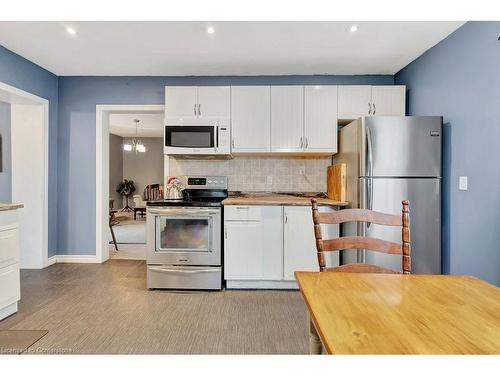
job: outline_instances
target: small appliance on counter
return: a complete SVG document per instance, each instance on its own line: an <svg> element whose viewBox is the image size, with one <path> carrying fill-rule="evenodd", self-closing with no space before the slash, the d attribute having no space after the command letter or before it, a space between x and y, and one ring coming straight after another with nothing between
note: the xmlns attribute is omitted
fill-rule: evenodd
<svg viewBox="0 0 500 375"><path fill-rule="evenodd" d="M165 194L165 200L172 201L178 200L182 200L183 199L183 195L182 193L183 187L182 183L177 177L173 176L168 179Z"/></svg>
<svg viewBox="0 0 500 375"><path fill-rule="evenodd" d="M178 186L185 187L182 191L182 199L151 201L147 203L147 288L152 289L184 289L207 290L222 290L222 201L228 197L227 182L227 176L183 176L178 178ZM175 182L169 180L168 185Z"/></svg>

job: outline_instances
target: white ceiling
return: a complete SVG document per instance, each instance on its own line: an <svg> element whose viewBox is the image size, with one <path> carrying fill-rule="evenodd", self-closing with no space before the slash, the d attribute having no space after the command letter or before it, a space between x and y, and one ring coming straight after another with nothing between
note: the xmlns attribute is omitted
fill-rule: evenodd
<svg viewBox="0 0 500 375"><path fill-rule="evenodd" d="M163 137L163 124L164 114L162 113L143 114L110 114L109 121L110 133L123 137L135 137L136 133L134 119L139 119L138 132L138 137Z"/></svg>
<svg viewBox="0 0 500 375"><path fill-rule="evenodd" d="M462 22L258 22L243 22L0 22L0 44L58 75L107 75L112 76L135 75L242 75L323 74L394 74L459 27ZM345 30L353 23L359 26L358 32L350 33ZM71 36L64 31L68 25L76 29L77 35ZM206 31L208 26L215 27L215 34L209 35Z"/></svg>

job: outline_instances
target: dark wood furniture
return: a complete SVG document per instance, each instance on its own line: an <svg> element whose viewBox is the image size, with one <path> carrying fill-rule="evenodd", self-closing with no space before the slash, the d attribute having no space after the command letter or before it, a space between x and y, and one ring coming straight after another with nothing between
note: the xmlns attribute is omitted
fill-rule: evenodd
<svg viewBox="0 0 500 375"><path fill-rule="evenodd" d="M325 213L319 213L316 199L311 199L317 254L320 272L326 271L335 272L381 273L401 273L401 271L381 267L376 265L364 264L348 264L335 267L327 268L323 252L353 249L363 249L390 254L402 255L402 274L411 274L410 241L410 231L409 200L402 201L402 215L394 215L382 213L365 209L348 209ZM370 223L388 226L402 226L402 242L398 243L370 237L354 236L341 237L334 239L323 239L320 224L340 224L353 221Z"/></svg>
<svg viewBox="0 0 500 375"><path fill-rule="evenodd" d="M140 216L141 217L145 217L146 213L146 207L135 207L133 208L134 216L134 220L136 220L136 216L138 212Z"/></svg>
<svg viewBox="0 0 500 375"><path fill-rule="evenodd" d="M115 247L116 251L118 251L118 248L115 235L114 233L113 226L116 224L115 215L117 211L118 210L110 209L109 212L109 226L112 237L113 243Z"/></svg>

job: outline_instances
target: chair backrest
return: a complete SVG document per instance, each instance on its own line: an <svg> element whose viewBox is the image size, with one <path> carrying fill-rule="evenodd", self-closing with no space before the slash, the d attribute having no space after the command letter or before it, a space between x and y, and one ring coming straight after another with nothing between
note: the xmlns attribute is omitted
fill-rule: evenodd
<svg viewBox="0 0 500 375"><path fill-rule="evenodd" d="M327 271L324 252L354 249L365 249L390 254L398 254L402 255L402 269L404 274L411 274L410 241L410 231L409 200L402 201L402 215L394 215L363 209L346 209L326 213L318 212L317 199L311 199L317 254L320 271ZM402 239L401 243L393 242L371 237L353 236L341 237L333 239L322 239L321 224L339 224L347 222L363 222L389 226L398 226L402 227ZM366 265L357 269L351 267L352 272L382 272L386 270L376 266ZM338 269L341 271L342 266Z"/></svg>

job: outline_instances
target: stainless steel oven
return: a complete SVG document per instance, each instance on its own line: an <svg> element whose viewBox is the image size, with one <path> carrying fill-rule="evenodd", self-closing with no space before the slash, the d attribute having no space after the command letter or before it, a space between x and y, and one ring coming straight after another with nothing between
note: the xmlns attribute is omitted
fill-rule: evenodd
<svg viewBox="0 0 500 375"><path fill-rule="evenodd" d="M220 290L222 286L222 202L227 196L227 177L221 176L179 176L184 187L182 200L172 201L167 200L147 202L147 288L178 289L199 289Z"/></svg>
<svg viewBox="0 0 500 375"><path fill-rule="evenodd" d="M220 265L221 253L221 207L152 207L148 209L149 226L148 231L149 242L155 245L148 249L147 259L149 264L155 264Z"/></svg>

